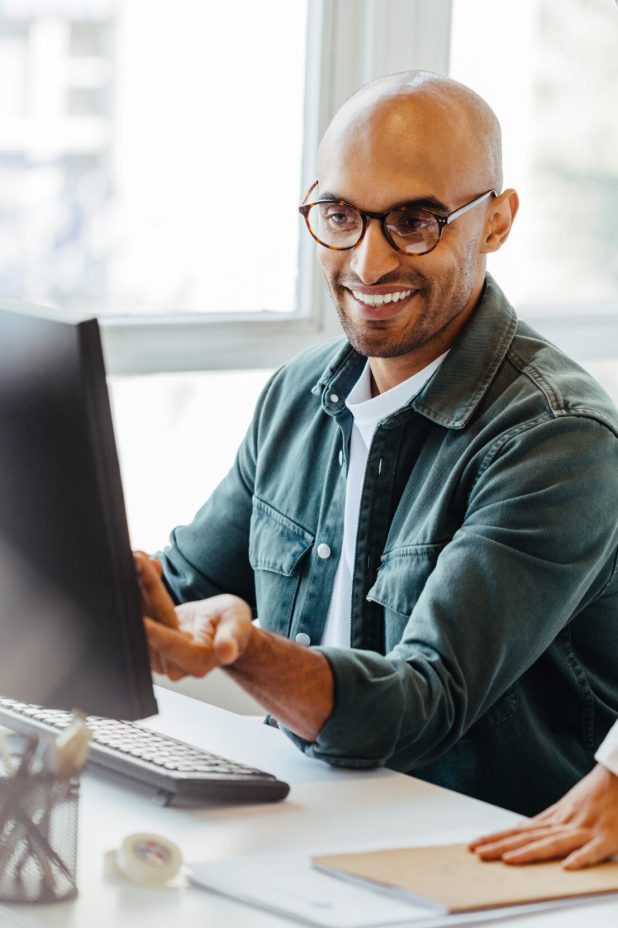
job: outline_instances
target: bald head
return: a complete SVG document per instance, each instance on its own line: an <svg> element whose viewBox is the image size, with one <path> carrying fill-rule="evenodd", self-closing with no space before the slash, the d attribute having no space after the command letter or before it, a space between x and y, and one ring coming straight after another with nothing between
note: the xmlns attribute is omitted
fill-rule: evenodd
<svg viewBox="0 0 618 928"><path fill-rule="evenodd" d="M318 259L346 335L355 349L368 358L377 390L390 389L438 357L453 344L477 306L484 286L487 254L498 250L508 236L518 205L517 192L509 188L496 196L502 185L500 128L494 113L480 97L464 85L432 73L414 71L379 78L356 93L338 111L321 142L317 186L310 188L317 201L307 203L308 216L315 215L320 238L308 219L309 230L320 243ZM338 233L350 235L345 244L334 244Z"/></svg>
<svg viewBox="0 0 618 928"><path fill-rule="evenodd" d="M409 71L382 77L364 86L345 102L333 119L323 139L320 149L320 170L324 163L343 156L347 145L365 146L374 159L381 148L386 157L398 152L403 156L421 157L425 161L433 157L437 169L448 175L457 174L469 179L469 189L501 189L502 178L500 125L493 111L481 97L465 85L440 75L425 71Z"/></svg>

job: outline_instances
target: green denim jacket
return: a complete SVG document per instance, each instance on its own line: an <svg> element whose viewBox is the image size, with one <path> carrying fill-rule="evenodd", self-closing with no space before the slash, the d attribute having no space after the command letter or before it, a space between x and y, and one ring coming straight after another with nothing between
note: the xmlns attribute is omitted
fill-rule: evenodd
<svg viewBox="0 0 618 928"><path fill-rule="evenodd" d="M370 448L360 509L353 587L350 648L321 647L335 677L335 709L314 744L287 733L305 753L336 765L359 767L385 765L530 815L556 799L593 765L593 752L618 714L618 415L609 398L590 376L518 318L492 278L466 328L438 370L413 400L380 423ZM230 591L250 601L264 628L319 646L342 540L345 486L351 419L344 401L366 361L343 339L313 347L276 372L265 389L232 469L189 526L177 527L162 557L166 582L178 602Z"/></svg>

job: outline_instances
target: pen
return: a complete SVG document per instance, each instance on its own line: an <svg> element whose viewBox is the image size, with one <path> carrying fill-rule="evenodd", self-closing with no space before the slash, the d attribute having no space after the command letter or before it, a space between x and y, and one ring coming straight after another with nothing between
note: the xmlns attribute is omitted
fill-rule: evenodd
<svg viewBox="0 0 618 928"><path fill-rule="evenodd" d="M62 778L74 776L83 768L88 752L91 733L84 720L84 716L74 710L74 718L70 725L49 743L46 755L46 766L49 771L56 776Z"/></svg>
<svg viewBox="0 0 618 928"><path fill-rule="evenodd" d="M30 765L38 744L38 739L31 737L27 742L16 769L11 758L10 763L11 775L5 778L7 786L4 801L0 809L0 835L4 836L0 850L0 872L2 872L10 860L14 850L18 845L24 831L23 822L18 822L18 815L21 810L22 797L27 791L29 787L28 773ZM8 834L3 835L8 824L9 828ZM2 759L6 767L6 760Z"/></svg>
<svg viewBox="0 0 618 928"><path fill-rule="evenodd" d="M7 781L7 790L5 796L4 802L0 808L0 826L4 823L10 811L10 806L11 802L15 796L19 796L20 788L20 778L27 776L31 761L39 741L34 737L29 737L16 769L14 767L13 774L9 777L5 778ZM22 783L21 790L24 788Z"/></svg>
<svg viewBox="0 0 618 928"><path fill-rule="evenodd" d="M13 776L15 769L13 759L6 745L6 736L2 733L0 733L0 756L7 776Z"/></svg>

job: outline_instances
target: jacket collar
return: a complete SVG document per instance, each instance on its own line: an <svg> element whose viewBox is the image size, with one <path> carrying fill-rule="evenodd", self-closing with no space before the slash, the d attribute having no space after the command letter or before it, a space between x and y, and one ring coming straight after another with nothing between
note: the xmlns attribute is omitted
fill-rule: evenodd
<svg viewBox="0 0 618 928"><path fill-rule="evenodd" d="M404 407L385 420L385 425L396 425L412 409L444 427L458 429L465 427L485 394L508 350L516 331L517 319L515 311L491 276L487 275L483 292L478 305L461 334L438 369L419 393ZM332 359L311 392L321 396L324 410L334 416L345 409L345 399L359 376L366 359L358 353L346 342Z"/></svg>

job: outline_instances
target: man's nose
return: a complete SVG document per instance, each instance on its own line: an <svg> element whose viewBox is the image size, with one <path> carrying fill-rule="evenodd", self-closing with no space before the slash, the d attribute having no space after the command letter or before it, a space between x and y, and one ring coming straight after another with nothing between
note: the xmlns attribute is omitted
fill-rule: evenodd
<svg viewBox="0 0 618 928"><path fill-rule="evenodd" d="M388 242L383 232L380 221L376 219L370 219L364 237L355 249L351 251L350 267L361 281L368 286L380 280L384 275L398 268L400 264L400 255Z"/></svg>

